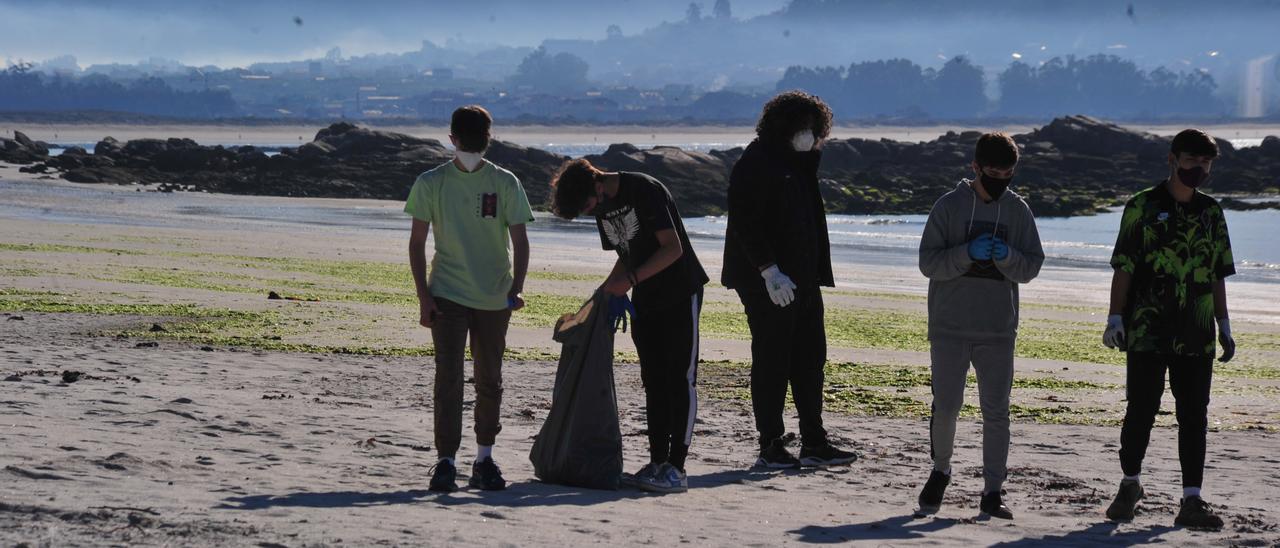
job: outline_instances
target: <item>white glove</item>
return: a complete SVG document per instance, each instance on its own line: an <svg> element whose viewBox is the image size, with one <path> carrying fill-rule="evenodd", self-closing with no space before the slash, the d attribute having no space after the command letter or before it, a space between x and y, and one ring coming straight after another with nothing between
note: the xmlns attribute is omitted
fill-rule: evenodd
<svg viewBox="0 0 1280 548"><path fill-rule="evenodd" d="M1117 314L1113 314L1108 316L1107 322L1103 337L1104 345L1109 348L1115 348L1121 350L1126 350L1126 337L1122 315Z"/></svg>
<svg viewBox="0 0 1280 548"><path fill-rule="evenodd" d="M1220 318L1217 320L1219 333L1219 342L1222 348L1223 353L1219 359L1219 361L1224 363L1230 361L1234 355L1236 348L1236 344L1231 334L1230 323L1228 318Z"/></svg>
<svg viewBox="0 0 1280 548"><path fill-rule="evenodd" d="M772 265L760 273L764 279L766 288L773 303L781 307L786 307L794 301L794 290L797 286L793 283L791 279L780 271L776 265Z"/></svg>

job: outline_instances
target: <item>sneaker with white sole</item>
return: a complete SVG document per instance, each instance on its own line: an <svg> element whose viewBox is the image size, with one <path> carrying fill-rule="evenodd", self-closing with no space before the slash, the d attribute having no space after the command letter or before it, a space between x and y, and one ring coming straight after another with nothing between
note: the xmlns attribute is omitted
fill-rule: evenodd
<svg viewBox="0 0 1280 548"><path fill-rule="evenodd" d="M680 493L688 491L688 483L687 474L681 471L669 463L659 465L654 476L638 480L638 484L641 490L660 493Z"/></svg>

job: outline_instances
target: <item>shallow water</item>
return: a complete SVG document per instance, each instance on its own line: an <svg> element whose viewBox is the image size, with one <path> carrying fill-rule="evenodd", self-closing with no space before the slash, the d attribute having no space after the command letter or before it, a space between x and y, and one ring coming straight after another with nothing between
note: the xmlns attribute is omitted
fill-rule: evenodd
<svg viewBox="0 0 1280 548"><path fill-rule="evenodd" d="M129 187L76 185L0 180L0 217L60 222L159 227L189 227L195 218L214 219L238 225L277 224L303 225L334 230L405 231L409 224L399 201L295 200L194 193L132 192ZM916 263L918 246L926 215L830 215L828 220L835 263L914 267ZM1114 210L1095 216L1037 219L1037 224L1048 259L1047 266L1106 270L1119 223L1120 211ZM1280 210L1226 211L1239 280L1280 283L1280 247L1274 244L1274 232L1280 225ZM541 213L529 229L535 246L539 241L595 249L600 245L594 222L581 219L570 224ZM722 252L725 227L724 217L685 218L685 224L700 256L718 258Z"/></svg>

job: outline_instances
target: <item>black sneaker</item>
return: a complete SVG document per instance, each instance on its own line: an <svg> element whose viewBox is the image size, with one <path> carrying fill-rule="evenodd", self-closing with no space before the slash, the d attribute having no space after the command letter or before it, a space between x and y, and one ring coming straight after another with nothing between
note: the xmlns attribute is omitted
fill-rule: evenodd
<svg viewBox="0 0 1280 548"><path fill-rule="evenodd" d="M1175 520L1175 525L1191 528L1217 530L1222 528L1224 524L1223 520L1214 514L1207 503L1199 496L1183 497L1181 504L1181 508Z"/></svg>
<svg viewBox="0 0 1280 548"><path fill-rule="evenodd" d="M823 445L815 447L810 447L806 446L802 447L800 454L800 464L803 466L810 466L814 467L846 464L851 463L857 460L858 455L855 453L839 449L828 443Z"/></svg>
<svg viewBox="0 0 1280 548"><path fill-rule="evenodd" d="M506 489L506 481L502 476L498 467L491 457L473 464L472 474L469 479L468 485L474 488L493 491L502 490Z"/></svg>
<svg viewBox="0 0 1280 548"><path fill-rule="evenodd" d="M918 515L928 515L937 513L940 509L945 491L950 481L950 476L934 469L931 473L918 498Z"/></svg>
<svg viewBox="0 0 1280 548"><path fill-rule="evenodd" d="M1130 521L1134 519L1138 502L1145 496L1145 492L1139 482L1132 480L1123 480L1120 484L1119 490L1114 500L1106 511L1106 516L1109 520L1118 521Z"/></svg>
<svg viewBox="0 0 1280 548"><path fill-rule="evenodd" d="M984 494L981 499L980 508L981 512L995 518L1010 520L1014 518L1011 511L1002 501L1001 493L997 491L990 493Z"/></svg>
<svg viewBox="0 0 1280 548"><path fill-rule="evenodd" d="M456 482L457 469L448 459L442 459L428 471L432 474L428 490L442 492L452 492L458 490L458 486Z"/></svg>
<svg viewBox="0 0 1280 548"><path fill-rule="evenodd" d="M782 438L772 440L769 445L762 449L756 462L756 466L761 466L773 469L791 469L798 468L801 464L800 460L796 459L786 448L785 443Z"/></svg>

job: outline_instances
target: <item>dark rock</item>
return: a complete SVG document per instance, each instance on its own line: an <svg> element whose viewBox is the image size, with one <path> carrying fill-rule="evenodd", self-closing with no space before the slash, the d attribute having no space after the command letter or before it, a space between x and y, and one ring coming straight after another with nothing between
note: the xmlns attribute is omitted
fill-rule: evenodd
<svg viewBox="0 0 1280 548"><path fill-rule="evenodd" d="M1264 152L1275 157L1280 158L1280 137L1274 136L1266 136L1262 141L1259 149Z"/></svg>
<svg viewBox="0 0 1280 548"><path fill-rule="evenodd" d="M257 195L405 199L417 175L450 159L453 154L437 140L365 128L344 121L320 130L313 141L269 157L256 147L204 147L189 139L141 139L122 144L108 137L97 144L93 156L75 151L55 158L40 157L39 143L28 140L0 140L0 160L19 158L59 171L64 179L77 182L156 185L157 191L201 191ZM1067 116L1027 134L1013 136L1024 153L1012 188L1026 197L1038 216L1090 214L1164 178L1169 139L1128 129L1085 116ZM826 141L820 173L822 193L832 213L927 213L937 197L954 188L959 178L972 177L971 156L980 131L950 132L927 143L905 143L884 139L835 139ZM669 147L643 149L626 143L612 145L604 152L587 158L603 170L639 170L660 179L670 190L684 216L721 214L726 205L729 172L744 149L698 152ZM1256 194L1274 193L1280 171L1280 139L1271 136L1260 146L1235 150L1222 144L1223 156L1216 163L1207 191ZM551 177L569 157L501 141L492 142L485 157L518 176L535 208L547 206Z"/></svg>
<svg viewBox="0 0 1280 548"><path fill-rule="evenodd" d="M83 372L68 370L66 370L61 373L62 382L70 384L80 380L83 375Z"/></svg>
<svg viewBox="0 0 1280 548"><path fill-rule="evenodd" d="M267 299L272 300L281 300L282 296L276 292L274 291L269 291Z"/></svg>
<svg viewBox="0 0 1280 548"><path fill-rule="evenodd" d="M155 348L159 346L158 342L150 341L148 342L141 342L136 344L134 348Z"/></svg>
<svg viewBox="0 0 1280 548"><path fill-rule="evenodd" d="M149 330L151 332L167 332L167 329L161 325L157 323L153 323Z"/></svg>
<svg viewBox="0 0 1280 548"><path fill-rule="evenodd" d="M108 136L96 144L94 148L94 156L113 156L122 152L122 146L115 138Z"/></svg>
<svg viewBox="0 0 1280 548"><path fill-rule="evenodd" d="M18 315L13 315L15 316L9 316L6 321L22 321L26 319L22 316Z"/></svg>

